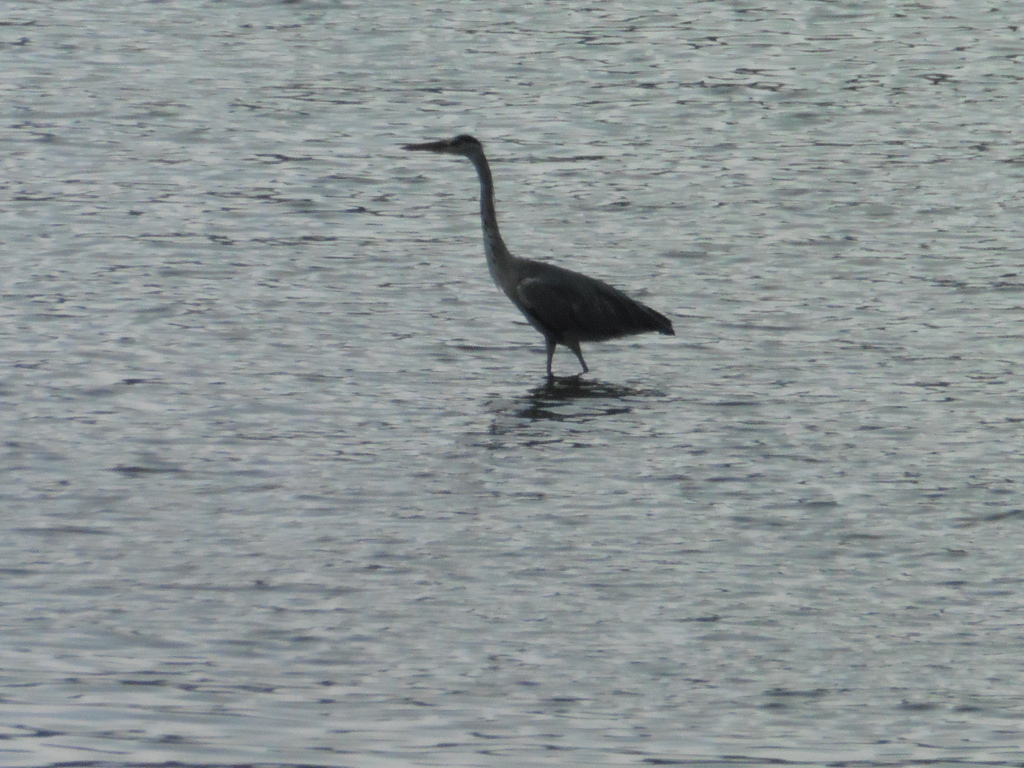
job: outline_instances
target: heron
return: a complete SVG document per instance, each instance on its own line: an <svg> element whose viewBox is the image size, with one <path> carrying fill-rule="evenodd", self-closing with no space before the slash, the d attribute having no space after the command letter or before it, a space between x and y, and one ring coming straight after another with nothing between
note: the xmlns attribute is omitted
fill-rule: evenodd
<svg viewBox="0 0 1024 768"><path fill-rule="evenodd" d="M564 345L576 355L584 373L590 372L580 348L581 342L596 342L648 332L675 335L672 323L668 318L605 282L566 268L513 255L506 246L500 234L496 215L492 175L481 142L469 135L464 134L446 140L404 145L403 149L466 157L474 165L480 181L480 206L485 256L491 278L545 340L547 357L546 366L548 379L553 380L552 363L557 344Z"/></svg>

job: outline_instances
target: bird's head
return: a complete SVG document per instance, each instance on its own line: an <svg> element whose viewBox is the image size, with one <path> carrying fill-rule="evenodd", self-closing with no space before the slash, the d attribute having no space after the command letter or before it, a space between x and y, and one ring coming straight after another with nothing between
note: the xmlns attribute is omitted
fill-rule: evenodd
<svg viewBox="0 0 1024 768"><path fill-rule="evenodd" d="M450 139L419 144L412 144L404 145L403 149L415 151L427 151L442 154L458 155L467 157L482 150L482 144L476 139L469 135L463 134Z"/></svg>

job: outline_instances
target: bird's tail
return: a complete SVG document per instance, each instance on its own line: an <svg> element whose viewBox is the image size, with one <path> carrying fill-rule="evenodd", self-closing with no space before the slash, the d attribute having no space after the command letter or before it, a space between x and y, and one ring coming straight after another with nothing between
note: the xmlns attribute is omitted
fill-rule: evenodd
<svg viewBox="0 0 1024 768"><path fill-rule="evenodd" d="M676 335L671 321L666 317L660 313L650 308L645 306L648 312L648 319L651 324L650 330L658 332L667 335Z"/></svg>

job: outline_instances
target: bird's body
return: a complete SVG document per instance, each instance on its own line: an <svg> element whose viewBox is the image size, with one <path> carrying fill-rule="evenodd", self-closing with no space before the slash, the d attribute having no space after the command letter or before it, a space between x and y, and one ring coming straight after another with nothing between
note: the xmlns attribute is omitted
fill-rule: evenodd
<svg viewBox="0 0 1024 768"><path fill-rule="evenodd" d="M419 150L467 157L475 165L481 185L481 214L485 252L489 271L495 283L522 312L530 324L544 336L547 349L547 375L552 378L552 362L556 345L561 344L574 351L585 373L589 370L583 358L579 343L604 340L653 331L675 335L670 319L601 280L558 266L514 256L506 247L499 232L495 211L493 183L490 170L480 142L470 136L462 135L449 140L404 146L409 150Z"/></svg>

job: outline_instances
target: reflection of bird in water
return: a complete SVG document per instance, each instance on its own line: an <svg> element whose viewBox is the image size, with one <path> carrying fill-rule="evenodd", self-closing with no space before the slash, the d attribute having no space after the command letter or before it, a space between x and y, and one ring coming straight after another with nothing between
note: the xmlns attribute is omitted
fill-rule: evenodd
<svg viewBox="0 0 1024 768"><path fill-rule="evenodd" d="M492 176L481 143L471 136L461 135L452 139L420 144L405 145L405 149L466 156L475 166L481 185L481 213L485 253L490 273L496 284L523 313L531 325L544 336L546 342L548 378L552 378L552 360L557 343L575 352L584 372L589 371L579 346L581 342L600 341L652 331L674 336L674 329L669 319L604 282L561 267L514 256L506 247L500 235L496 217Z"/></svg>

